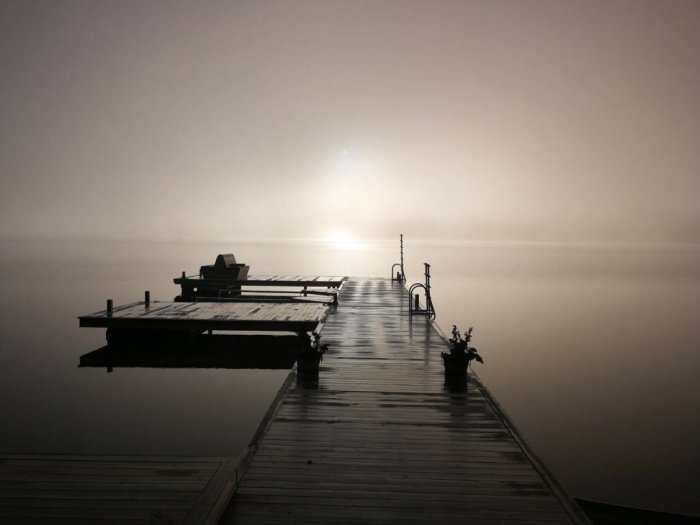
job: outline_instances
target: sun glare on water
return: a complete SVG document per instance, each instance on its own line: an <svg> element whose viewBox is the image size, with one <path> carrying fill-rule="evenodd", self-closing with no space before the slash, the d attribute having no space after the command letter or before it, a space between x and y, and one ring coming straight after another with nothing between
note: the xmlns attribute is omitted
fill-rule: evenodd
<svg viewBox="0 0 700 525"><path fill-rule="evenodd" d="M336 231L328 234L324 237L323 241L334 249L343 250L359 250L363 248L363 244L355 239L352 234L342 231Z"/></svg>

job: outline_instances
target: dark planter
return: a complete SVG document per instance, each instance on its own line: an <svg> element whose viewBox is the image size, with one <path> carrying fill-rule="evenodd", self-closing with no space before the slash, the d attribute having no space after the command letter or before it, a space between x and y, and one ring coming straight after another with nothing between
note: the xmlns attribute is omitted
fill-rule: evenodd
<svg viewBox="0 0 700 525"><path fill-rule="evenodd" d="M297 368L298 372L303 373L318 373L319 369L319 365L321 360L322 354L314 352L315 353L304 353L300 354L297 358Z"/></svg>
<svg viewBox="0 0 700 525"><path fill-rule="evenodd" d="M441 353L444 365L445 375L450 376L462 376L466 375L467 369L469 362L468 356L464 353Z"/></svg>

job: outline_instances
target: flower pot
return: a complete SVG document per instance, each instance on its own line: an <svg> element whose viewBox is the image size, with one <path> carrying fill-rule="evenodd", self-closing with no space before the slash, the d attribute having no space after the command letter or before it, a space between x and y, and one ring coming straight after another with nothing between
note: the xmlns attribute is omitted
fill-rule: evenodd
<svg viewBox="0 0 700 525"><path fill-rule="evenodd" d="M463 376L466 375L469 359L465 353L441 353L444 366L445 374L449 376L455 375L459 375Z"/></svg>
<svg viewBox="0 0 700 525"><path fill-rule="evenodd" d="M298 372L305 373L318 373L320 361L321 361L322 354L318 353L301 353L297 358L297 368Z"/></svg>

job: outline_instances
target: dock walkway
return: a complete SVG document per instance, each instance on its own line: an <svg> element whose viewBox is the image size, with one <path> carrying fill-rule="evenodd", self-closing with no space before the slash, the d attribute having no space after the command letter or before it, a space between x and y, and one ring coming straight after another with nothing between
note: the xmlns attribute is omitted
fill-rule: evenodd
<svg viewBox="0 0 700 525"><path fill-rule="evenodd" d="M57 525L130 523L135 524L212 525L217 521L231 494L235 477L235 461L230 458L194 457L114 456L42 454L1 454L0 459L0 522L15 525L29 525L46 524Z"/></svg>
<svg viewBox="0 0 700 525"><path fill-rule="evenodd" d="M440 353L446 346L433 325L422 317L408 316L408 294L401 284L385 279L351 279L343 286L337 311L328 316L322 332L323 342L332 345L322 361L319 383L292 382L250 449L252 458L220 523L244 525L250 523L416 524L420 523L533 524L589 523L581 511L529 449L490 394L474 376L470 376L468 392L450 392L445 387Z"/></svg>

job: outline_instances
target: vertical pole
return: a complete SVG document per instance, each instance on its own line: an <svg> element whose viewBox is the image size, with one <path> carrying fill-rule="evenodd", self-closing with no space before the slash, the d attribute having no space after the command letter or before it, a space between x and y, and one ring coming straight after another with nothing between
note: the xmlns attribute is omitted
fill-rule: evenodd
<svg viewBox="0 0 700 525"><path fill-rule="evenodd" d="M416 293L414 297L414 310L418 311L420 309L419 302L419 294Z"/></svg>
<svg viewBox="0 0 700 525"><path fill-rule="evenodd" d="M401 280L404 281L405 279L404 264L404 260L403 239L403 234L400 234L400 254L401 276Z"/></svg>
<svg viewBox="0 0 700 525"><path fill-rule="evenodd" d="M430 288L430 264L424 262L425 270L425 276L426 298L426 310L431 313L432 310L432 304Z"/></svg>
<svg viewBox="0 0 700 525"><path fill-rule="evenodd" d="M186 272L184 271L182 271L182 278L185 279L186 277Z"/></svg>
<svg viewBox="0 0 700 525"><path fill-rule="evenodd" d="M113 311L113 301L112 299L108 299L107 302L107 315L110 316L112 315Z"/></svg>
<svg viewBox="0 0 700 525"><path fill-rule="evenodd" d="M150 306L150 291L145 291L145 299L144 297L145 302L145 306L148 307Z"/></svg>

